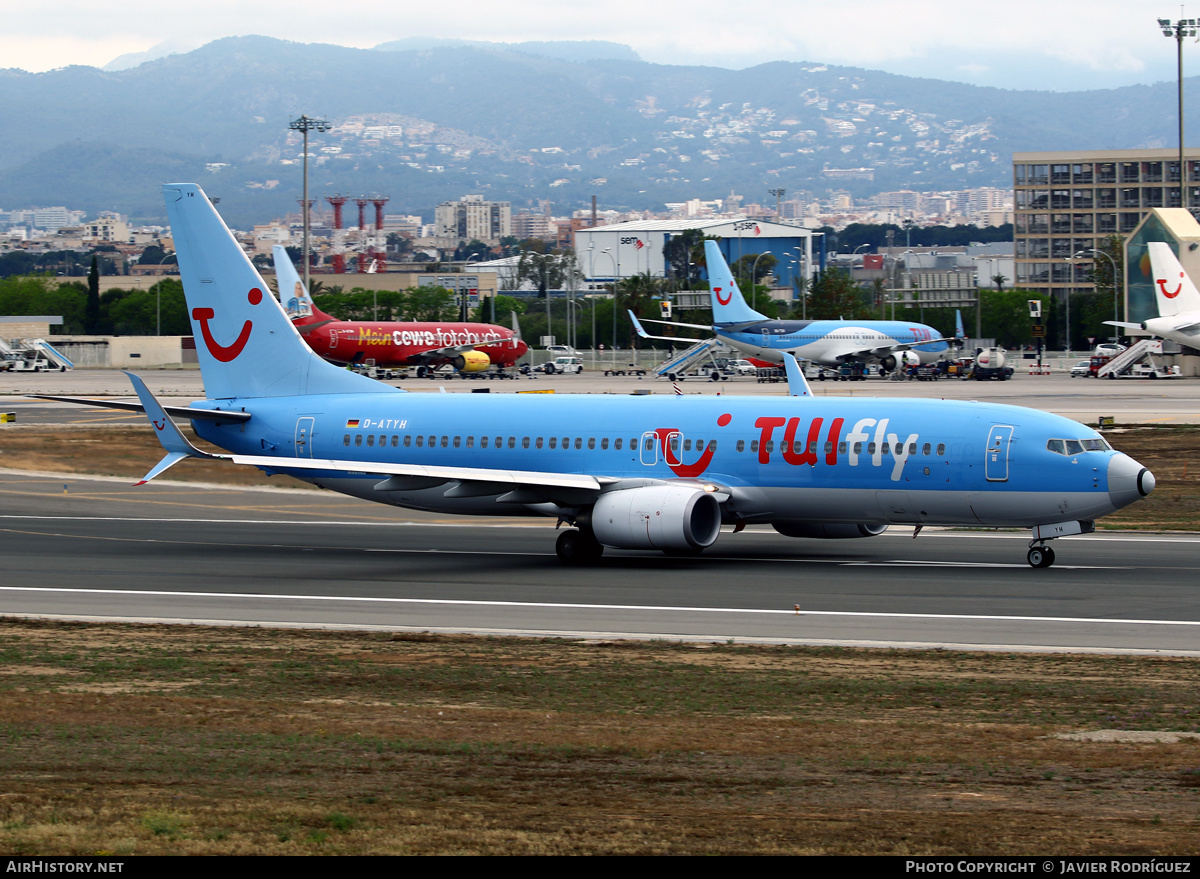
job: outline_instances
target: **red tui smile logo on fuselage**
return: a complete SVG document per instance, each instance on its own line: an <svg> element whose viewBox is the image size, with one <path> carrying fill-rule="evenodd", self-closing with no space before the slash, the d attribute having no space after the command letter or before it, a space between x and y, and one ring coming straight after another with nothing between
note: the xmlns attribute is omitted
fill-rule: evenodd
<svg viewBox="0 0 1200 879"><path fill-rule="evenodd" d="M239 356L249 339L252 328L252 321L246 319L238 336L230 346L223 346L216 342L209 327L209 321L215 316L215 312L212 308L199 307L192 310L192 318L199 323L205 344L210 354L219 361L225 363L231 362ZM251 305L257 305L263 300L263 292L256 287L249 291L247 298Z"/></svg>

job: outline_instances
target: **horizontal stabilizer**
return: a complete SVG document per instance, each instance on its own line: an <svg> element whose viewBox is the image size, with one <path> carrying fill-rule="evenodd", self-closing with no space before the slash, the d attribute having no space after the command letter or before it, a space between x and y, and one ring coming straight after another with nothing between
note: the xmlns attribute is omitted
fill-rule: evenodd
<svg viewBox="0 0 1200 879"><path fill-rule="evenodd" d="M221 423L240 423L248 421L252 416L248 413L241 411L228 411L200 409L191 407L161 406L163 410L173 417L191 420L203 420ZM143 413L146 409L141 403L39 394L28 394L33 398Z"/></svg>

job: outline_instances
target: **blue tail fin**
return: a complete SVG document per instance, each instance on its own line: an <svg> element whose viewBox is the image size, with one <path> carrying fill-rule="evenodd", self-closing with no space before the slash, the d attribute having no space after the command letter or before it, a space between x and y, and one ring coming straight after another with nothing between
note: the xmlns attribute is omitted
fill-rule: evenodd
<svg viewBox="0 0 1200 879"><path fill-rule="evenodd" d="M956 310L956 316L955 339L961 341L966 339L961 310Z"/></svg>
<svg viewBox="0 0 1200 879"><path fill-rule="evenodd" d="M313 304L308 292L305 288L297 271L289 256L285 247L281 245L273 245L272 252L280 301L289 319L311 316L313 312Z"/></svg>
<svg viewBox="0 0 1200 879"><path fill-rule="evenodd" d="M314 394L386 392L390 387L322 361L303 341L201 188L194 184L166 184L163 190L206 393L208 399L275 397Z"/></svg>
<svg viewBox="0 0 1200 879"><path fill-rule="evenodd" d="M734 324L751 321L766 320L765 316L751 309L746 303L734 280L727 262L714 241L706 240L704 244L707 269L710 285L714 323L718 325Z"/></svg>

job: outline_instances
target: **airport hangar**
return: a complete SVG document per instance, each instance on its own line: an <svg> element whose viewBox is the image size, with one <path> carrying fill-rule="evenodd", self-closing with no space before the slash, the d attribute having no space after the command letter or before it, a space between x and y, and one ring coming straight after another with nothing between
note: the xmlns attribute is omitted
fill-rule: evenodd
<svg viewBox="0 0 1200 879"><path fill-rule="evenodd" d="M663 247L671 238L691 229L699 230L706 236L720 237L720 250L732 266L740 257L771 253L777 261L774 271L777 286L793 287L793 280L802 271L809 280L825 268L826 257L823 234L802 227L758 219L693 219L642 220L576 230L575 249L580 267L590 283L606 283L647 272L654 278L665 278L670 273Z"/></svg>

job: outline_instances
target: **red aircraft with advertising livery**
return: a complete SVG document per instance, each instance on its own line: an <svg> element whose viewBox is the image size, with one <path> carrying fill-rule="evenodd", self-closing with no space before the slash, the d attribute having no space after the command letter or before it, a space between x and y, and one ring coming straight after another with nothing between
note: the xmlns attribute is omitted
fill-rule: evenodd
<svg viewBox="0 0 1200 879"><path fill-rule="evenodd" d="M462 373L482 373L495 365L502 376L505 368L513 366L528 350L515 327L511 330L491 324L458 322L341 321L319 310L312 301L285 249L278 245L272 248L281 301L294 326L312 349L325 360L344 365L366 365L370 360L378 367L417 367L419 376L447 365Z"/></svg>

